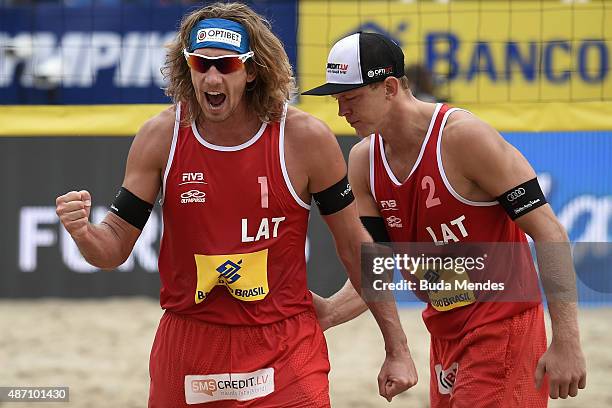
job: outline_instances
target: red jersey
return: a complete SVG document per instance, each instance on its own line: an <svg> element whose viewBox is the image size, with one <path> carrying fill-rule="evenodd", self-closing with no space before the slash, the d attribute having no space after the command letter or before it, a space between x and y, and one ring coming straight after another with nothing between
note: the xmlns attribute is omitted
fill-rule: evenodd
<svg viewBox="0 0 612 408"><path fill-rule="evenodd" d="M245 143L231 147L212 145L202 137L193 123L189 126L181 126L180 104L176 106L177 111L171 148L164 176L162 197L163 231L160 248L159 265L161 284L160 300L162 308L212 323L231 325L254 325L269 324L312 309L312 298L307 288L305 245L310 206L301 200L291 185L284 161L284 116L281 122L263 123L257 133Z"/></svg>
<svg viewBox="0 0 612 408"><path fill-rule="evenodd" d="M370 136L370 187L392 242L433 242L440 244L455 242L490 243L495 242L509 242L526 243L526 237L522 230L511 220L498 202L474 202L461 197L449 183L442 164L441 153L441 140L445 124L450 114L459 109L437 104L417 159L407 179L402 183L394 175L386 159L383 138L378 134ZM539 290L535 302L486 302L462 301L442 307L435 307L433 298L423 313L423 319L431 334L443 338L455 338L478 326L515 315L539 303ZM521 263L526 266L517 270L509 267L503 273L512 275L512 280L523 280L537 286L537 277L531 257Z"/></svg>

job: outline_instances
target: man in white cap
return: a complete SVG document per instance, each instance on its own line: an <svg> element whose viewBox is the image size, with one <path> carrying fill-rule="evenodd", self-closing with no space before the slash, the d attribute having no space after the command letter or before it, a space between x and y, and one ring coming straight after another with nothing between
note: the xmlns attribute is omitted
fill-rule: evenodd
<svg viewBox="0 0 612 408"><path fill-rule="evenodd" d="M573 398L586 384L586 367L580 344L577 320L575 280L567 234L543 196L534 171L525 158L488 125L468 112L445 105L419 101L412 95L404 70L404 56L400 47L382 34L356 33L339 40L331 49L327 63L327 83L303 93L307 95L331 95L338 101L338 111L364 140L352 148L349 159L349 177L356 199L359 212L374 240L415 243L430 243L442 253L473 243L506 243L519 256L511 263L493 259L489 270L501 271L504 281L529 290L526 295L515 289L497 294L496 301L481 301L482 292L425 289L428 304L422 317L431 335L430 372L430 399L432 408L453 407L546 407L548 398ZM525 232L535 241L539 267L552 321L552 340L547 351L543 312L535 268L529 254ZM439 267L426 270L419 278L430 284L445 283L441 277L448 270Z"/></svg>

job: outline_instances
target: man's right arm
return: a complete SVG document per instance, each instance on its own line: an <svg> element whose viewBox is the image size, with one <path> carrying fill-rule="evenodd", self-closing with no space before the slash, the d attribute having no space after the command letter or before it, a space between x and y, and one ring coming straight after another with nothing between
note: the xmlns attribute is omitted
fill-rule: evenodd
<svg viewBox="0 0 612 408"><path fill-rule="evenodd" d="M114 269L123 263L128 257L142 231L110 211L99 225L89 222L89 218L92 200L89 192L85 190L68 192L56 199L56 212L62 223L74 240L83 256L91 265L105 269ZM145 123L134 139L128 156L125 175L122 186L142 200L150 204L154 203L161 185L161 173L168 155L174 120L173 109L168 109Z"/></svg>

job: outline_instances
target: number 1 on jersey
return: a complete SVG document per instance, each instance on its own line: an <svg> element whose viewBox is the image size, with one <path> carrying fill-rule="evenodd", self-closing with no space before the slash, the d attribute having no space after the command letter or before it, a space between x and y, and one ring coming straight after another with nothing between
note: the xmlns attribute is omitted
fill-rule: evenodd
<svg viewBox="0 0 612 408"><path fill-rule="evenodd" d="M261 198L261 207L264 208L268 208L268 183L267 176L262 176L258 177L258 183L260 184Z"/></svg>

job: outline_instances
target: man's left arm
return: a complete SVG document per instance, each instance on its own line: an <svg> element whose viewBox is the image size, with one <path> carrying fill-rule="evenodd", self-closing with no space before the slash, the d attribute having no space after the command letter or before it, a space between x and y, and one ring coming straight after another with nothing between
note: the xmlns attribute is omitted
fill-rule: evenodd
<svg viewBox="0 0 612 408"><path fill-rule="evenodd" d="M353 196L347 181L347 168L341 151L335 137L326 125L311 118L307 127L308 145L301 144L302 154L300 159L307 163L308 189L318 203L319 209L332 234L338 255L350 279L353 289L346 284L336 299L350 298L353 309L343 308L342 315L336 318L337 322L345 321L350 316L360 314L366 307L355 298L361 287L361 244L373 241L361 223L355 203L346 199ZM372 302L368 305L377 322L385 340L385 350L393 355L389 360L383 379L379 378L379 391L389 402L396 395L416 384L416 376L412 375L414 368L408 349L405 335L400 322L395 301L392 302Z"/></svg>
<svg viewBox="0 0 612 408"><path fill-rule="evenodd" d="M539 360L536 371L536 387L540 389L545 373L549 378L549 396L554 399L559 398L575 397L580 389L584 389L586 385L586 363L581 349L577 313L577 298L575 273L567 233L553 213L549 205L545 205L517 219L517 224L534 240L540 276L546 297L552 326L552 341L547 351Z"/></svg>
<svg viewBox="0 0 612 408"><path fill-rule="evenodd" d="M586 365L580 342L577 318L577 304L576 281L567 233L554 214L549 204L544 204L519 216L514 220L520 228L534 240L540 276L546 296L552 325L552 338L550 346L538 363L536 371L536 388L542 385L544 374L548 375L550 398L577 396L578 390L586 387ZM536 177L535 171L521 153L503 139L499 133L486 124L475 118L462 119L448 134L449 150L458 161L462 176L471 181L493 198L497 198ZM536 185L527 184L527 191Z"/></svg>

